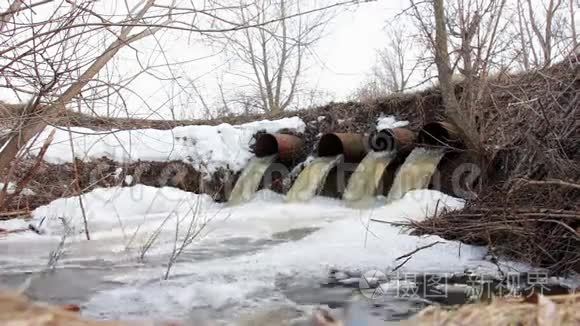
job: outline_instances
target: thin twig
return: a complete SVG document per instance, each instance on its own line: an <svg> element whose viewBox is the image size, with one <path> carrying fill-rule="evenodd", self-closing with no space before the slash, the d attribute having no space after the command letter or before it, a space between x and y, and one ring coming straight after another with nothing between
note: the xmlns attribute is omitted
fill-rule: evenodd
<svg viewBox="0 0 580 326"><path fill-rule="evenodd" d="M419 247L411 252L396 258L395 261L397 261L403 258L409 257L421 250L429 248L437 244L442 243L441 241L437 241L430 244L423 246Z"/></svg>
<svg viewBox="0 0 580 326"><path fill-rule="evenodd" d="M394 272L398 270L399 269L409 261L412 257L408 257L407 259L393 269L391 272Z"/></svg>
<svg viewBox="0 0 580 326"><path fill-rule="evenodd" d="M537 180L533 180L525 179L517 178L519 179L515 179L515 180L527 183L528 184L549 185L558 185L567 187L571 187L576 189L580 189L580 184L566 181L557 179Z"/></svg>

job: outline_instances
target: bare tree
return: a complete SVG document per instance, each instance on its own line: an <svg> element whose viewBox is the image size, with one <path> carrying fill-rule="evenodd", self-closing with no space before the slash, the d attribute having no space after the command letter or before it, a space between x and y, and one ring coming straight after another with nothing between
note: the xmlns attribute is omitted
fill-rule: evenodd
<svg viewBox="0 0 580 326"><path fill-rule="evenodd" d="M412 6L404 12L413 17L417 27L421 34L426 53L433 53L433 63L437 69L438 80L446 115L460 131L467 146L485 165L486 153L482 144L485 139L485 120L481 116L480 103L489 88L490 74L499 74L518 65L526 69L542 68L554 62L555 58L566 58L575 45L575 34L573 26L574 8L565 10L563 0L551 0L538 3L527 0L519 0L511 2L516 4L515 11L510 10L507 0L458 0L448 1L438 0L420 1L411 0ZM460 80L453 80L456 75L461 76Z"/></svg>
<svg viewBox="0 0 580 326"><path fill-rule="evenodd" d="M221 41L230 45L228 55L232 55L242 64L240 69L231 70L229 74L247 82L241 82L248 87L250 93L242 97L235 93L235 100L242 104L247 111L249 107L257 107L266 113L275 114L282 112L292 104L300 90L301 77L305 69L308 57L312 55L309 48L319 40L324 27L332 15L327 12L322 14L302 16L301 0L242 0L237 8L233 9L233 14L240 20L261 26L265 22L277 19L276 23L263 26L258 29L247 29L222 36ZM294 18L288 19L283 18L289 16Z"/></svg>
<svg viewBox="0 0 580 326"><path fill-rule="evenodd" d="M556 14L563 2L563 0L549 0L548 5L545 10L545 16L544 29L542 32L540 23L537 20L534 12L535 10L531 0L527 0L529 19L529 23L538 43L540 44L541 51L543 55L543 64L548 65L551 63L552 57L554 30L554 25L553 25Z"/></svg>
<svg viewBox="0 0 580 326"><path fill-rule="evenodd" d="M500 72L510 68L518 67L514 63L525 69L539 68L552 64L555 58L563 58L572 52L577 43L576 28L574 23L575 13L575 5L571 1L567 12L564 0L535 1L531 0L455 0L446 2L444 10L451 68L454 74L459 74L464 78L485 79L490 72ZM432 0L425 2L412 1L411 10L405 11L411 14L423 36L423 45L434 54L435 47L434 43L435 27L431 11L427 9Z"/></svg>
<svg viewBox="0 0 580 326"><path fill-rule="evenodd" d="M517 0L517 5L516 9L517 17L517 29L519 37L518 56L522 58L519 60L522 64L522 65L525 70L530 70L530 65L531 59L530 55L534 55L535 61L537 63L537 58L535 55L536 52L532 49L533 44L527 41L530 39L531 34L522 3L524 0Z"/></svg>
<svg viewBox="0 0 580 326"><path fill-rule="evenodd" d="M64 110L66 105L72 102L110 60L124 47L155 33L172 21L170 10L146 23L148 13L155 4L154 0L140 1L122 20L114 23L92 11L93 1L85 1L80 3L62 2L49 17L36 21L32 18L24 23L8 23L8 13L3 14L3 25L2 37L6 40L5 47L0 53L0 59L3 64L0 68L6 84L1 86L11 89L17 94L28 94L30 99L20 114L20 118L12 127L12 132L4 136L4 144L0 152L0 170L4 170L23 147L38 133L43 130L49 121ZM104 29L116 36L102 52L82 51L81 47L89 45L88 40L97 29ZM118 26L117 31L112 30L114 25ZM33 10L30 6L26 6L26 10ZM14 5L7 9L14 11ZM25 87L27 82L33 87ZM43 5L47 1L40 1Z"/></svg>
<svg viewBox="0 0 580 326"><path fill-rule="evenodd" d="M462 73L473 77L475 73L472 64L472 48L471 43L477 33L477 26L481 19L477 14L468 21L465 16L451 15L446 10L443 0L432 0L428 2L418 3L411 0L412 5L409 12L414 19L425 43L425 49L434 54L433 62L437 69L437 75L446 114L455 125L461 133L469 148L474 149L476 153L480 153L480 144L475 121L473 102L459 101L455 92L455 84L453 78L454 72L457 68L458 62L463 59L463 68ZM457 33L460 37L460 46L452 51L448 50L451 44L448 28L451 21L458 18L462 23L461 30ZM458 58L453 65L451 61L453 56L449 54L454 54ZM460 4L464 1L458 0Z"/></svg>
<svg viewBox="0 0 580 326"><path fill-rule="evenodd" d="M576 0L569 0L569 8L570 24L571 28L572 48L572 52L577 51L578 49L578 38L577 34L575 21L576 19L576 7L578 6L575 1Z"/></svg>
<svg viewBox="0 0 580 326"><path fill-rule="evenodd" d="M464 127L468 125L465 122L457 99L452 81L452 69L450 65L448 46L448 38L445 21L445 17L444 0L433 0L433 7L435 22L435 63L437 67L439 84L440 84L441 92L448 116L453 120L458 127Z"/></svg>
<svg viewBox="0 0 580 326"><path fill-rule="evenodd" d="M388 40L388 45L379 51L379 66L375 68L375 75L384 80L388 90L392 92L401 92L407 89L410 80L413 76L419 64L419 60L412 60L413 52L413 40L412 36L408 31L408 26L404 24L400 24L391 27L387 34Z"/></svg>
<svg viewBox="0 0 580 326"><path fill-rule="evenodd" d="M300 10L292 14L288 6L282 6L275 16L243 16L231 19L231 9L239 7L217 1L205 2L202 7L195 4L177 6L175 1L163 2L156 0L135 0L132 8L126 1L111 12L111 3L104 1L83 0L79 1L15 0L4 10L0 9L0 37L2 41L0 52L0 87L8 90L20 104L14 105L3 105L2 111L8 110L12 119L7 123L10 131L0 138L0 171L4 171L29 142L49 124L56 123L60 117L68 114L67 107L72 103L91 104L113 94L120 96L122 90L131 91L130 86L136 76L144 73L151 75L150 66L140 58L143 52L138 47L138 42L144 39L155 42L161 57L165 56L158 36L160 32L173 31L201 35L232 33L238 31L245 35L254 35L257 30L258 40L276 44L287 51L279 59L279 67L291 67L290 56L294 53L301 53L308 45L309 36L315 26L302 26ZM272 96L274 111L287 106L296 91L300 69L296 69L293 75L287 73L288 69L276 69L265 74L273 85L268 91ZM133 76L113 80L103 73L120 51L133 52L137 63L142 69ZM303 14L319 14L332 7L354 3L347 1L312 9ZM292 16L298 23L298 34L290 35L289 20ZM177 81L170 68L166 75L159 79ZM287 82L286 77L290 80L290 91L285 94L282 85ZM267 47L263 47L269 60L271 55Z"/></svg>
<svg viewBox="0 0 580 326"><path fill-rule="evenodd" d="M397 25L390 26L387 30L387 46L377 51L377 62L372 66L369 78L356 90L355 97L361 100L372 99L394 93L402 92L408 89L413 77L415 76L421 61L416 58L414 52L416 50L415 39L409 31L409 26L403 23L397 22Z"/></svg>
<svg viewBox="0 0 580 326"><path fill-rule="evenodd" d="M540 5L534 1L528 0L517 0L516 12L517 16L517 24L512 31L519 36L517 47L521 54L517 58L518 63L526 70L533 68L541 68L550 65L558 58L562 59L575 51L578 46L578 38L576 28L575 14L577 5L574 0L570 0L568 6L566 14L566 5L564 0L551 0L544 2Z"/></svg>

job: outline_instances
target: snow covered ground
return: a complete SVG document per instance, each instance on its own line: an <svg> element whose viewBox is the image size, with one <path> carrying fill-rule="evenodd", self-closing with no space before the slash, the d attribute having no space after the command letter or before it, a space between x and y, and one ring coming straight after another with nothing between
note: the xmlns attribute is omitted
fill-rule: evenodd
<svg viewBox="0 0 580 326"><path fill-rule="evenodd" d="M193 311L205 309L225 315L262 306L269 303L287 301L277 285L281 279L289 277L310 280L324 277L329 268L390 271L398 264L395 258L434 241L444 242L416 253L400 272L457 272L469 268L492 272L497 266L483 260L485 249L443 240L435 236L417 237L402 233L400 229L389 224L370 222L370 218L391 221L422 218L433 215L435 208L457 209L463 205L462 201L431 190L412 191L398 201L366 210L349 209L340 200L318 197L308 203L285 203L282 196L267 190L260 191L252 201L240 206L214 203L208 196L189 193L171 188L156 188L138 185L133 187L98 189L83 196L84 208L92 241L85 240L82 208L77 197L60 199L34 211L32 223L45 232L43 236L31 233L12 234L1 240L0 261L4 273L37 271L45 268L49 253L58 247L63 234L67 234L65 249L58 264L61 268L94 268L98 266L109 266L101 281L116 285L90 294L84 306L86 314L102 317L185 317ZM166 264L174 249L177 232L177 248L182 243L188 230L197 231L205 223L204 228L178 259L168 280L160 281L166 270ZM23 221L0 222L1 228L17 228L28 224ZM302 235L280 241L293 232ZM517 269L526 267L509 264Z"/></svg>
<svg viewBox="0 0 580 326"><path fill-rule="evenodd" d="M238 125L222 124L215 126L200 125L179 127L169 130L143 129L132 130L98 131L80 127L70 128L71 134L67 128L58 127L55 133L54 139L44 158L47 162L58 163L72 162L73 158L70 141L72 135L74 151L74 157L84 160L98 159L104 157L120 162L131 162L141 160L158 161L181 160L192 164L196 170L212 173L221 168L227 168L233 171L240 171L251 157L249 146L252 137L257 131L275 132L287 128L300 132L304 132L305 124L299 117L291 117L273 121L265 120ZM51 128L47 128L34 143L32 154L37 154L45 140L51 132Z"/></svg>

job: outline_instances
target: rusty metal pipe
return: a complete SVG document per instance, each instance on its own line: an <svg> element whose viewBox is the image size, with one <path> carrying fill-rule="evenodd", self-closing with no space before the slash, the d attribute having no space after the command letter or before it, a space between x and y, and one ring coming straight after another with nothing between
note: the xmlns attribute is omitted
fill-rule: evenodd
<svg viewBox="0 0 580 326"><path fill-rule="evenodd" d="M448 122L440 121L436 121L425 124L419 132L418 137L418 143L429 146L447 147L456 148L463 148L463 143L459 132L455 126Z"/></svg>
<svg viewBox="0 0 580 326"><path fill-rule="evenodd" d="M330 133L322 136L318 144L317 153L318 151L318 156L333 156L343 154L345 162L359 162L363 159L367 152L367 148L365 145L365 136L361 134L349 133Z"/></svg>
<svg viewBox="0 0 580 326"><path fill-rule="evenodd" d="M376 152L387 151L399 151L405 148L409 148L413 146L416 137L415 133L405 128L394 128L390 129L384 129L373 132L368 138L369 144L368 144L371 149Z"/></svg>
<svg viewBox="0 0 580 326"><path fill-rule="evenodd" d="M293 135L283 134L275 134L265 133L259 135L256 140L254 152L257 157L262 157L277 154L280 161L290 162L300 157L304 150L304 141L299 137Z"/></svg>

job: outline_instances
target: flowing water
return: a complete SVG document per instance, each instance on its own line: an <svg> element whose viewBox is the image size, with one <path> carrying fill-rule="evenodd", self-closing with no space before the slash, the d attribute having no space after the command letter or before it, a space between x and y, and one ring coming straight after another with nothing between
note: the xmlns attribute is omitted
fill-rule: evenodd
<svg viewBox="0 0 580 326"><path fill-rule="evenodd" d="M328 174L341 158L342 154L337 156L327 157L320 157L316 159L302 171L288 192L286 198L288 202L304 202L313 198L320 190L325 181Z"/></svg>
<svg viewBox="0 0 580 326"><path fill-rule="evenodd" d="M369 152L358 166L348 182L347 187L343 195L343 199L349 202L350 205L357 206L372 202L375 196L384 172L386 168L394 156L394 152Z"/></svg>
<svg viewBox="0 0 580 326"><path fill-rule="evenodd" d="M405 290L405 294L426 292L421 289L406 289L413 284L420 285L419 273L460 273L468 269L493 273L498 269L495 263L484 261L487 249L448 241L423 250L394 275L389 272L399 264L397 257L442 239L435 237L415 237L401 233L399 228L386 224L368 224L369 219L375 216L394 221L404 218L431 216L438 207L462 207L462 201L435 191L420 190L425 196L406 196L401 200L368 211L345 207L341 200L317 196L307 203L286 203L284 196L265 189L257 192L247 204L234 207L214 202L208 195L197 195L170 188L156 188L139 185L133 187L102 189L85 194L85 210L91 224L91 241L85 240L81 231L67 235L65 245L60 249L61 235L60 216L81 223L82 213L78 198L61 199L35 211L33 220L0 221L1 228L21 228L32 222L36 227L45 216L41 234L30 232L9 234L0 239L0 288L26 288L26 293L37 299L54 303L75 303L81 305L83 315L101 319L184 319L194 325L209 325L193 322L200 319L215 321L215 325L311 325L306 323L294 323L310 316L312 308L323 305L340 309L358 296L369 308L369 317L392 321L403 319L416 312L424 304L420 297L398 294L392 290ZM189 202L199 208L194 219L209 222L205 231L178 256L168 279L163 279L172 252L181 242L175 233L186 231L192 217ZM366 280L381 280L387 275L395 277L415 277L411 283L385 279L384 292L366 290L379 285ZM51 252L61 252L54 270L46 268ZM155 234L155 244L141 257L143 245ZM522 266L510 264L504 268L522 270ZM236 322L244 317L248 316L247 323ZM143 203L156 203L150 207Z"/></svg>
<svg viewBox="0 0 580 326"><path fill-rule="evenodd" d="M432 216L437 209L462 207L463 201L432 190L419 190L420 196L408 195L397 201L368 211L345 207L344 202L333 198L315 197L307 203L287 203L284 196L265 189L258 191L246 205L232 206L214 202L210 196L190 193L169 187L159 188L137 185L133 187L98 189L84 195L85 203L82 209L77 197L63 198L34 211L32 220L0 221L0 228L21 229L30 223L42 231L8 234L0 238L0 288L26 289L26 293L36 299L58 304L80 304L84 316L101 319L182 319L193 325L311 325L302 322L311 315L312 309L320 305L331 307L339 312L353 300L363 301L363 314L380 321L395 321L408 317L424 306L425 301L414 293L430 293L420 286L420 273L460 273L468 269L483 273L496 273L498 265L484 260L488 249L443 240L435 236L417 237L402 233L398 227L384 223L370 224L371 218L378 216L387 221ZM85 240L82 229L62 228L63 219L71 226L82 226L83 209L90 222L91 241ZM189 227L195 221L208 223L193 241L184 247ZM391 271L400 264L398 257L421 247L426 247L395 273ZM54 268L45 267L56 252L59 256ZM525 266L506 264L504 270L524 270ZM174 263L168 278L164 278L170 260ZM436 288L433 297L441 296L441 291ZM175 248L185 249L175 257ZM327 159L326 171L334 164ZM437 246L427 247L435 241L442 241ZM205 324L197 320L211 320ZM376 284L375 279L386 283Z"/></svg>
<svg viewBox="0 0 580 326"><path fill-rule="evenodd" d="M387 197L387 203L402 198L408 191L416 189L422 189L428 186L432 176L436 170L438 164L444 155L444 151L440 149L427 149L418 147L413 150L406 159L402 166L398 170L394 181Z"/></svg>
<svg viewBox="0 0 580 326"><path fill-rule="evenodd" d="M256 157L251 160L238 179L230 195L229 200L230 204L237 204L249 201L257 190L264 174L273 161L276 157L276 155L270 155L272 156L260 157Z"/></svg>

